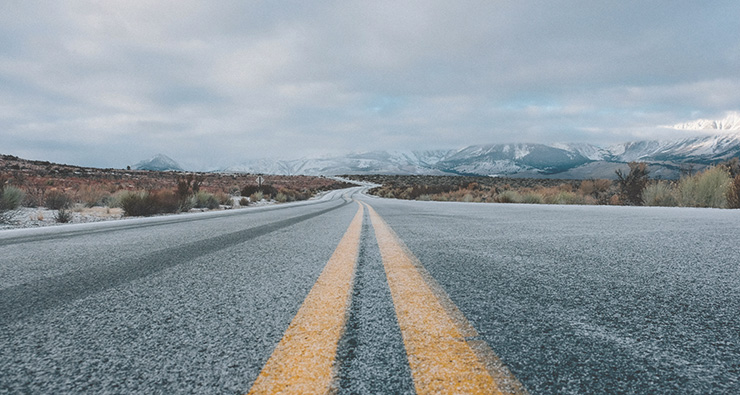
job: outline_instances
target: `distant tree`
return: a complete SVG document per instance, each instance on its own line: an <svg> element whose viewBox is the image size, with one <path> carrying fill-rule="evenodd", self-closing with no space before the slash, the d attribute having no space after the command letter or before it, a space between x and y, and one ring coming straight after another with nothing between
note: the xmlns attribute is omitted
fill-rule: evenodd
<svg viewBox="0 0 740 395"><path fill-rule="evenodd" d="M642 193L649 181L649 172L647 164L642 162L630 162L628 165L630 169L629 173L625 175L620 169L615 170L618 178L618 183L620 190L620 199L625 203L632 205L643 205Z"/></svg>

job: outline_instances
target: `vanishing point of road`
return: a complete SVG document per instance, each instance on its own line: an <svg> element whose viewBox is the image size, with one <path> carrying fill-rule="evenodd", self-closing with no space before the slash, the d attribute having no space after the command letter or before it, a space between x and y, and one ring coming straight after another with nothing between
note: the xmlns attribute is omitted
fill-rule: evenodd
<svg viewBox="0 0 740 395"><path fill-rule="evenodd" d="M740 393L740 210L417 202L373 198L360 187L330 193L318 200L260 208L0 232L0 393L210 393L217 394L310 393L532 393Z"/></svg>

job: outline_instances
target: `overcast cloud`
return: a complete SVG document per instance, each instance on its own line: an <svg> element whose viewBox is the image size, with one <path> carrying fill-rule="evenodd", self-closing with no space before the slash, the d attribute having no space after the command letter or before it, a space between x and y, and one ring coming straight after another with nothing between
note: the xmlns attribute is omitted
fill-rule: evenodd
<svg viewBox="0 0 740 395"><path fill-rule="evenodd" d="M738 1L376 1L296 2L238 1L47 1L7 0L0 7L0 153L88 166L123 167L162 152L191 167L211 168L263 157L290 158L371 150L456 148L472 144L515 142L588 142L606 144L636 139L682 136L682 132L656 127L701 118L723 118L726 112L740 110L740 5Z"/></svg>

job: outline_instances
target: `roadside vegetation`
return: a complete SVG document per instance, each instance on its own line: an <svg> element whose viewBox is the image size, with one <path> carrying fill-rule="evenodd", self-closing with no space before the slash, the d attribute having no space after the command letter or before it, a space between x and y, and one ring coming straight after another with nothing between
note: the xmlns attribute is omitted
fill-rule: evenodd
<svg viewBox="0 0 740 395"><path fill-rule="evenodd" d="M256 204L281 203L308 199L320 192L354 185L322 177L294 176L264 176L262 185L257 185L257 176L252 174L235 174L164 172L85 168L38 161L29 161L10 156L0 156L0 224L11 224L18 222L15 218L21 209L38 209L31 216L34 223L47 222L52 219L57 223L77 222L88 213L96 213L111 218L125 216L148 216L162 214L209 210L230 209Z"/></svg>
<svg viewBox="0 0 740 395"><path fill-rule="evenodd" d="M545 204L615 205L733 208L740 208L740 162L736 157L729 161L708 168L696 174L687 173L680 180L651 180L649 164L632 162L627 172L616 171L616 179L565 180L448 176L394 176L380 175L366 176L348 175L343 177L382 185L369 192L381 197L413 200Z"/></svg>
<svg viewBox="0 0 740 395"><path fill-rule="evenodd" d="M380 184L380 187L372 189L370 193L381 197L417 200L508 203L551 204L610 204L619 193L617 185L611 181L602 179L582 180L531 179L519 178L452 176L382 176L343 176L357 180Z"/></svg>
<svg viewBox="0 0 740 395"><path fill-rule="evenodd" d="M20 206L24 198L25 194L21 189L7 184L7 179L0 175L0 223L7 223L12 217L13 212Z"/></svg>
<svg viewBox="0 0 740 395"><path fill-rule="evenodd" d="M643 204L649 206L707 207L736 209L740 208L740 161L736 157L732 160L709 168L699 173L685 176L678 181L651 181L642 192Z"/></svg>

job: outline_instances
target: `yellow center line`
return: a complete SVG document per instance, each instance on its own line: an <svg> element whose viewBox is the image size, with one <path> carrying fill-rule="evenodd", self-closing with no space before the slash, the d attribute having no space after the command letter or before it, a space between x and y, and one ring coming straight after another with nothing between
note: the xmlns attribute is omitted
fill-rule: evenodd
<svg viewBox="0 0 740 395"><path fill-rule="evenodd" d="M443 291L420 267L416 259L392 230L370 206L363 203L368 209L379 247L407 354L417 394L461 393L476 394L527 393L524 389L500 362L484 341L469 338L476 337L477 333Z"/></svg>
<svg viewBox="0 0 740 395"><path fill-rule="evenodd" d="M339 340L343 334L348 313L356 263L358 254L364 210L358 202L359 208L348 229L277 346L251 388L248 394L275 394L279 393L302 394L323 394L331 391L335 375L334 366Z"/></svg>

